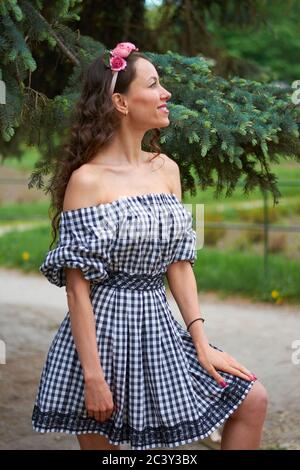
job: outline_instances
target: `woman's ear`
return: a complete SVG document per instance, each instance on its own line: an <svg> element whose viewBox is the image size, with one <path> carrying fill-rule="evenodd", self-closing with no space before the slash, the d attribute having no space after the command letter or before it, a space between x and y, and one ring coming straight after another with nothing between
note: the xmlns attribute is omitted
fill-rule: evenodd
<svg viewBox="0 0 300 470"><path fill-rule="evenodd" d="M118 93L113 93L112 98L113 103L116 110L123 114L125 114L126 110L128 110L128 108L126 100L122 94Z"/></svg>

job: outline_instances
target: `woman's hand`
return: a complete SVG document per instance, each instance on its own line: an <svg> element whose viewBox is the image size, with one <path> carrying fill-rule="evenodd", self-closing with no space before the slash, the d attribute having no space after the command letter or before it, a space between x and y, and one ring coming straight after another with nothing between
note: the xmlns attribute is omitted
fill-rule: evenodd
<svg viewBox="0 0 300 470"><path fill-rule="evenodd" d="M116 409L113 401L113 397L109 387L106 381L101 378L97 377L92 377L85 381L85 403L88 414L89 417L94 418L98 421L102 422L107 420Z"/></svg>
<svg viewBox="0 0 300 470"><path fill-rule="evenodd" d="M234 358L224 351L220 351L214 348L207 344L208 345L202 346L197 346L196 348L198 360L208 373L214 377L218 384L224 387L226 383L221 375L217 371L216 369L232 374L249 381L256 380L256 377L246 368L241 364Z"/></svg>

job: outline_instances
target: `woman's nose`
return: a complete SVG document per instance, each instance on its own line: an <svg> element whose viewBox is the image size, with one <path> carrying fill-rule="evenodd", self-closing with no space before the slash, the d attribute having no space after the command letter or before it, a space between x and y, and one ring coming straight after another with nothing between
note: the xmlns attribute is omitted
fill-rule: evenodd
<svg viewBox="0 0 300 470"><path fill-rule="evenodd" d="M167 100L171 98L172 94L170 92L166 91L164 95Z"/></svg>

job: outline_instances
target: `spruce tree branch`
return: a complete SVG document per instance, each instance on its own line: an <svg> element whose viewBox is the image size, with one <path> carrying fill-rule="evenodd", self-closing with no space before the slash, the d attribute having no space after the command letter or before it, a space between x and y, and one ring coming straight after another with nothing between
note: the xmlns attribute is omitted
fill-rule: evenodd
<svg viewBox="0 0 300 470"><path fill-rule="evenodd" d="M62 51L71 61L74 65L79 65L80 63L78 59L76 57L65 45L56 33L51 29L51 32L56 40L58 45Z"/></svg>
<svg viewBox="0 0 300 470"><path fill-rule="evenodd" d="M80 63L76 56L71 52L58 35L52 28L48 22L45 18L40 12L35 9L34 10L35 13L47 27L51 35L53 36L62 52L67 56L74 65L79 65ZM28 4L27 0L26 2L25 0L26 5L30 8L33 9L32 5Z"/></svg>

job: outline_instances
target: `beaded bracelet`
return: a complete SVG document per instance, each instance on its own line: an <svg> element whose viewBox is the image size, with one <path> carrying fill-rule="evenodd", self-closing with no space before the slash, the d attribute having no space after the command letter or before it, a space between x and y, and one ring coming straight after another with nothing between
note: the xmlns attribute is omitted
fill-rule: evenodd
<svg viewBox="0 0 300 470"><path fill-rule="evenodd" d="M193 323L198 320L201 320L204 324L205 319L201 317L200 317L198 318L197 318L191 322L190 323L187 328L187 332L192 324Z"/></svg>

